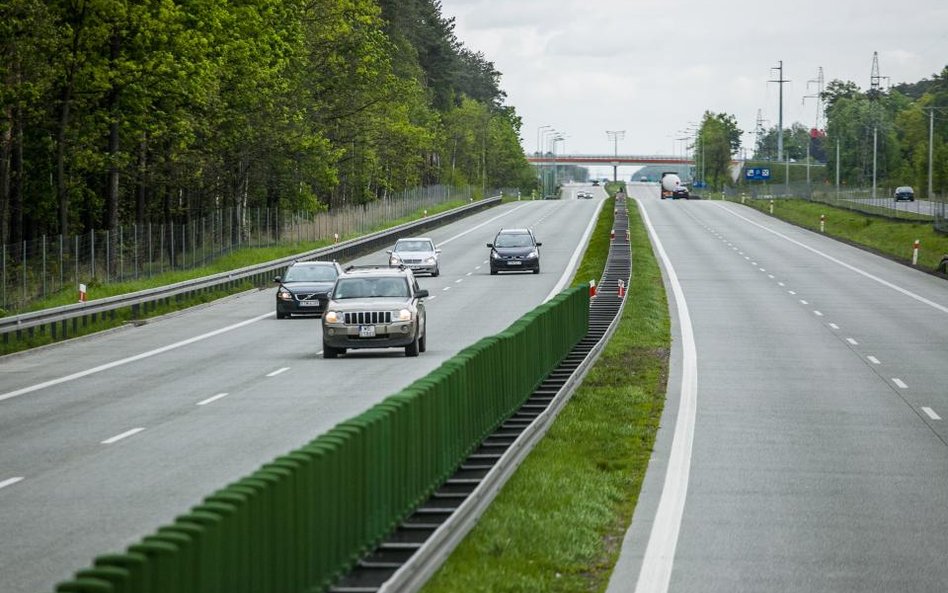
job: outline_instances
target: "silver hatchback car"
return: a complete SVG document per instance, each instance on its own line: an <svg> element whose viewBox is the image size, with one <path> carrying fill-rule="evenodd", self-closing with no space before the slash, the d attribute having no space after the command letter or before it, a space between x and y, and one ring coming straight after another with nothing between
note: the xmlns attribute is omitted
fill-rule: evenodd
<svg viewBox="0 0 948 593"><path fill-rule="evenodd" d="M399 238L392 250L386 251L390 255L389 266L403 266L409 269L414 273L427 273L434 277L440 275L439 258L441 250L436 247L432 239L425 237Z"/></svg>

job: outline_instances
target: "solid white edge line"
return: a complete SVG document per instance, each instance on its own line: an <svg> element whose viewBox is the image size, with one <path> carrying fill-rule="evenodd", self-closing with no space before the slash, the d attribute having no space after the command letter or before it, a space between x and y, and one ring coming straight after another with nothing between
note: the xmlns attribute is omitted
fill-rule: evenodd
<svg viewBox="0 0 948 593"><path fill-rule="evenodd" d="M273 371L267 374L266 377L273 377L283 373L290 369L290 367L283 367L281 368Z"/></svg>
<svg viewBox="0 0 948 593"><path fill-rule="evenodd" d="M856 273L905 295L921 303L925 304L948 315L948 306L941 305L872 274L827 254L768 227L747 218L718 203L714 203L716 207L722 208L726 212L772 234Z"/></svg>
<svg viewBox="0 0 948 593"><path fill-rule="evenodd" d="M156 355L187 345L248 325L269 317L273 317L274 313L270 312L265 314L216 330L143 353L108 363L69 375L17 390L0 395L0 401L10 399L28 393L84 377Z"/></svg>
<svg viewBox="0 0 948 593"><path fill-rule="evenodd" d="M932 408L928 407L922 407L921 409L933 420L941 420L941 418ZM0 484L0 487L2 487L2 484Z"/></svg>
<svg viewBox="0 0 948 593"><path fill-rule="evenodd" d="M0 482L0 489L12 485L21 481L25 478L21 477L14 477L1 481Z"/></svg>
<svg viewBox="0 0 948 593"><path fill-rule="evenodd" d="M112 444L118 441L134 435L139 433L145 430L144 426L137 428L131 429L118 435L112 437L101 442L101 444L106 444L104 445Z"/></svg>
<svg viewBox="0 0 948 593"><path fill-rule="evenodd" d="M199 402L195 405L203 406L218 400L227 396L229 393L222 393L215 395Z"/></svg>
<svg viewBox="0 0 948 593"><path fill-rule="evenodd" d="M563 274L557 283L546 297L543 302L547 302L561 292L574 276L582 255L585 251L590 237L598 221L598 217L606 201L599 201L581 238L573 252Z"/></svg>
<svg viewBox="0 0 948 593"><path fill-rule="evenodd" d="M665 270L673 293L680 324L683 356L679 406L664 484L634 593L666 593L669 586L688 487L696 415L697 383L697 354L691 318L681 285L670 260L643 206L639 201L639 209Z"/></svg>
<svg viewBox="0 0 948 593"><path fill-rule="evenodd" d="M907 389L908 385L900 379L898 378L893 378L892 380L899 388L903 389Z"/></svg>

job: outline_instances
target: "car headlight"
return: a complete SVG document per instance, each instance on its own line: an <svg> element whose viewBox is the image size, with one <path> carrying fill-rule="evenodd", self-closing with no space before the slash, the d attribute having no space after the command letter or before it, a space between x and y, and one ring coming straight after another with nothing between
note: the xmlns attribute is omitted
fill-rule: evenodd
<svg viewBox="0 0 948 593"><path fill-rule="evenodd" d="M401 260L398 256L393 254L390 258L390 265L394 266L400 264Z"/></svg>
<svg viewBox="0 0 948 593"><path fill-rule="evenodd" d="M324 320L328 323L335 323L340 322L341 314L335 311L327 311L324 316Z"/></svg>
<svg viewBox="0 0 948 593"><path fill-rule="evenodd" d="M498 252L494 251L492 251L491 254L491 258L494 259L500 259L501 257Z"/></svg>
<svg viewBox="0 0 948 593"><path fill-rule="evenodd" d="M396 317L399 321L410 321L412 317L410 310L406 309L402 309L397 312Z"/></svg>
<svg viewBox="0 0 948 593"><path fill-rule="evenodd" d="M282 288L277 292L277 297L281 300L293 300L293 296L291 292L284 288Z"/></svg>
<svg viewBox="0 0 948 593"><path fill-rule="evenodd" d="M427 264L431 265L436 263L436 259L433 257L428 257L425 261Z"/></svg>
<svg viewBox="0 0 948 593"><path fill-rule="evenodd" d="M538 252L535 250L531 250L526 256L527 259L534 259L538 257Z"/></svg>

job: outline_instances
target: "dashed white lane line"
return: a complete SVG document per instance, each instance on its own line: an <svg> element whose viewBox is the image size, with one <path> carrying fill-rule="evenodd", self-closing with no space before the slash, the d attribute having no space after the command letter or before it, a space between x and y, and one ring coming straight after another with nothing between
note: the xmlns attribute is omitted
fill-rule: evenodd
<svg viewBox="0 0 948 593"><path fill-rule="evenodd" d="M792 295L796 295L797 294L796 292L792 290L787 290L788 294Z"/></svg>
<svg viewBox="0 0 948 593"><path fill-rule="evenodd" d="M759 268L759 271L764 272L766 272L766 269L764 268Z"/></svg>
<svg viewBox="0 0 948 593"><path fill-rule="evenodd" d="M428 297L427 298L428 302L429 301L433 300L437 298L437 295L432 295Z"/></svg>
<svg viewBox="0 0 948 593"><path fill-rule="evenodd" d="M0 489L17 483L23 480L23 477L14 477L1 481L0 482Z"/></svg>
<svg viewBox="0 0 948 593"><path fill-rule="evenodd" d="M447 286L442 289L443 291L447 291L451 289L451 287L449 286Z"/></svg>
<svg viewBox="0 0 948 593"><path fill-rule="evenodd" d="M455 280L456 285L457 284L462 282L463 280L463 278L458 278L460 279Z"/></svg>
<svg viewBox="0 0 948 593"><path fill-rule="evenodd" d="M803 305L807 305L809 304L808 301L804 300L805 299L800 299L800 303Z"/></svg>
<svg viewBox="0 0 948 593"><path fill-rule="evenodd" d="M775 279L775 276L771 274L768 274L768 278L771 279Z"/></svg>
<svg viewBox="0 0 948 593"><path fill-rule="evenodd" d="M105 440L101 441L101 443L106 445L111 444L139 433L146 429L143 427L139 427L137 428L131 429L122 433Z"/></svg>
<svg viewBox="0 0 948 593"><path fill-rule="evenodd" d="M184 346L251 324L264 319L273 317L275 313L271 312L248 319L244 321L162 347L136 355L115 361L62 377L20 389L0 395L0 401L8 399L45 388L88 376L103 371L153 356Z"/></svg>
<svg viewBox="0 0 948 593"><path fill-rule="evenodd" d="M892 380L894 384L900 388L901 389L907 389L908 385L900 379L898 378L893 378Z"/></svg>
<svg viewBox="0 0 948 593"><path fill-rule="evenodd" d="M828 325L833 329L835 330L839 330L840 328L837 324L833 323L829 323Z"/></svg>
<svg viewBox="0 0 948 593"><path fill-rule="evenodd" d="M815 310L813 311L814 315L821 317L823 316L823 314L822 312L818 310Z"/></svg>
<svg viewBox="0 0 948 593"><path fill-rule="evenodd" d="M850 337L851 338L846 338L846 341L850 344L854 346L858 346L858 342L854 339Z"/></svg>
<svg viewBox="0 0 948 593"><path fill-rule="evenodd" d="M869 355L871 356L867 356L867 358L872 364L879 365L881 364L880 360L874 356Z"/></svg>
<svg viewBox="0 0 948 593"><path fill-rule="evenodd" d="M229 394L227 393L220 393L197 403L196 405L201 406L206 405L223 398Z"/></svg>
<svg viewBox="0 0 948 593"><path fill-rule="evenodd" d="M278 369L267 374L266 377L273 377L283 373L289 370L290 367L283 367L279 369Z"/></svg>
<svg viewBox="0 0 948 593"><path fill-rule="evenodd" d="M783 287L785 287L785 283L783 282L778 282L778 286Z"/></svg>
<svg viewBox="0 0 948 593"><path fill-rule="evenodd" d="M479 266L475 266L474 270L475 269L476 270L480 270L481 268L480 264Z"/></svg>
<svg viewBox="0 0 948 593"><path fill-rule="evenodd" d="M474 273L473 272L470 272L466 273L466 276L470 276Z"/></svg>
<svg viewBox="0 0 948 593"><path fill-rule="evenodd" d="M941 418L932 408L928 407L922 407L921 409L933 420L941 420Z"/></svg>

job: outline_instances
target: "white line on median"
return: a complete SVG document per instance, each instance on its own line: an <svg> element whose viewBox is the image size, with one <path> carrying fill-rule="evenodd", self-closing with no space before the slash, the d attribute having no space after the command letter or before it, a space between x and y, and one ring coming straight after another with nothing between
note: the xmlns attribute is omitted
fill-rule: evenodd
<svg viewBox="0 0 948 593"><path fill-rule="evenodd" d="M835 330L839 330L840 328L837 324L833 323L829 323L829 326Z"/></svg>
<svg viewBox="0 0 948 593"><path fill-rule="evenodd" d="M670 260L641 202L639 208L658 254L663 262L674 297L678 313L682 342L682 373L679 408L661 496L652 527L635 590L636 593L663 593L668 591L688 487L696 414L698 383L696 346L690 314L681 285Z"/></svg>
<svg viewBox="0 0 948 593"><path fill-rule="evenodd" d="M273 377L283 373L287 371L291 367L283 367L279 369L278 369L267 374L266 377Z"/></svg>
<svg viewBox="0 0 948 593"><path fill-rule="evenodd" d="M892 380L895 385L902 389L907 389L908 385L900 379L898 378L893 378Z"/></svg>
<svg viewBox="0 0 948 593"><path fill-rule="evenodd" d="M941 420L941 418L932 408L928 407L922 407L921 409L933 420Z"/></svg>
<svg viewBox="0 0 948 593"><path fill-rule="evenodd" d="M184 346L248 325L269 317L273 317L273 311L265 314L197 336L143 353L108 363L69 375L27 387L0 395L0 401L12 398L48 387L85 377L93 374L153 356Z"/></svg>
<svg viewBox="0 0 948 593"><path fill-rule="evenodd" d="M846 341L850 344L854 346L858 346L858 342L854 339L850 337L851 338L846 338Z"/></svg>
<svg viewBox="0 0 948 593"><path fill-rule="evenodd" d="M112 444L118 441L134 435L140 433L146 429L142 427L129 430L118 435L112 437L101 442L101 444Z"/></svg>
<svg viewBox="0 0 948 593"><path fill-rule="evenodd" d="M870 355L871 356L867 356L867 358L871 363L876 365L880 365L881 363L878 358L875 357Z"/></svg>
<svg viewBox="0 0 948 593"><path fill-rule="evenodd" d="M227 393L220 393L197 403L198 406L203 406L223 398L229 394Z"/></svg>
<svg viewBox="0 0 948 593"><path fill-rule="evenodd" d="M21 481L25 478L22 477L14 477L0 482L0 489L12 485Z"/></svg>

